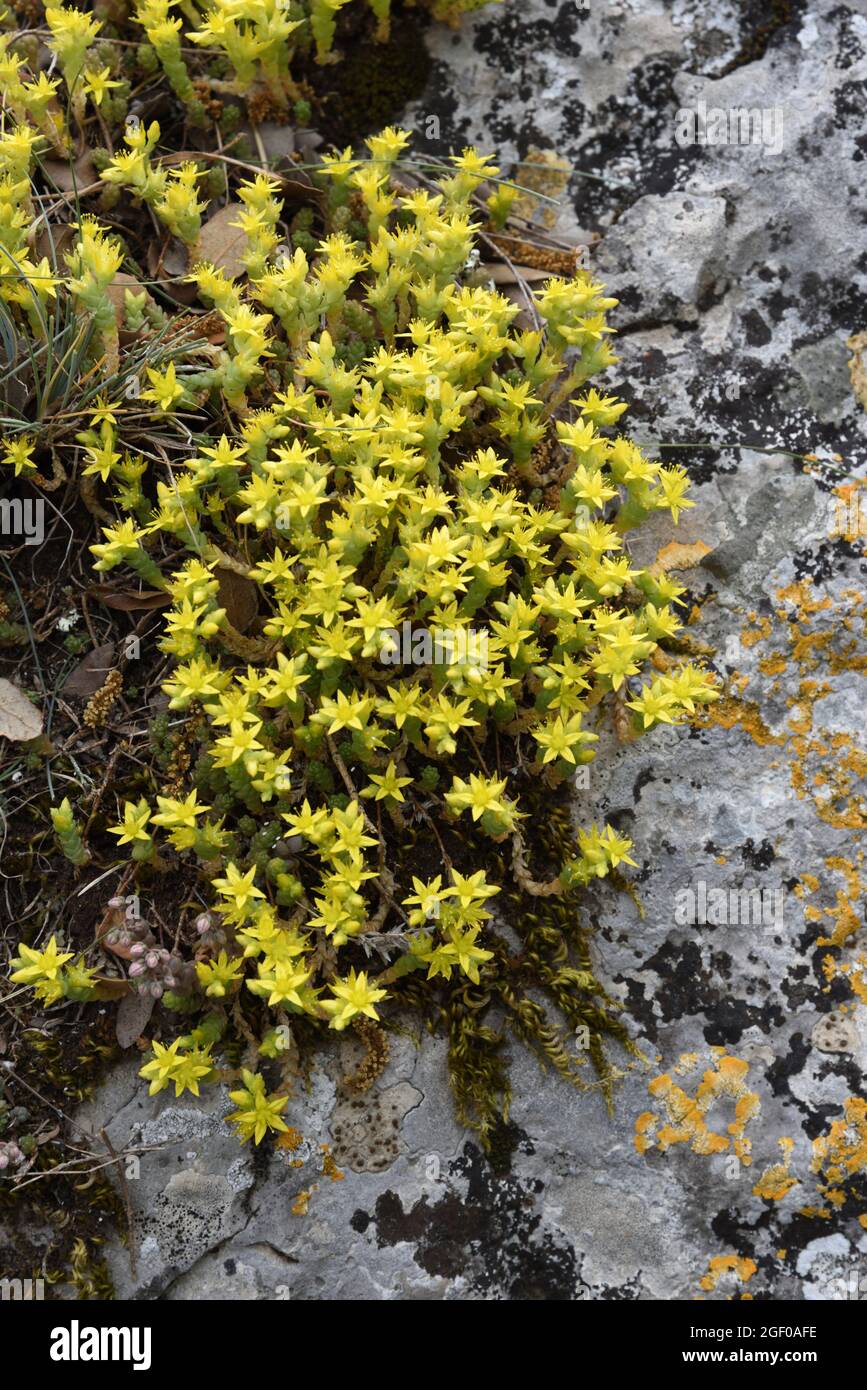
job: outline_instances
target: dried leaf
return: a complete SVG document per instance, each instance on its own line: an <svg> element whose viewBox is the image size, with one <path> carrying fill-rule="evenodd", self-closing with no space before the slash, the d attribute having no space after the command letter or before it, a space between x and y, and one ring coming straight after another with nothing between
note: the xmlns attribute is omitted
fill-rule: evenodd
<svg viewBox="0 0 867 1390"><path fill-rule="evenodd" d="M114 665L115 643L109 642L94 648L83 657L70 674L63 687L65 693L78 696L82 698L88 698L101 688L109 671Z"/></svg>
<svg viewBox="0 0 867 1390"><path fill-rule="evenodd" d="M0 677L0 736L15 741L28 741L38 737L42 733L43 715L19 689L6 679Z"/></svg>
<svg viewBox="0 0 867 1390"><path fill-rule="evenodd" d="M121 942L114 943L108 940L107 936L104 936L99 944L103 949L128 962L132 961L131 946L120 943Z"/></svg>
<svg viewBox="0 0 867 1390"><path fill-rule="evenodd" d="M50 263L62 265L64 253L71 250L76 240L76 234L73 226L66 223L59 223L41 227L34 240L34 259L40 260L44 257L48 259Z"/></svg>
<svg viewBox="0 0 867 1390"><path fill-rule="evenodd" d="M148 611L167 606L171 603L171 596L160 590L146 590L138 592L117 589L110 585L97 583L89 587L88 594L108 608L126 612L139 611Z"/></svg>
<svg viewBox="0 0 867 1390"><path fill-rule="evenodd" d="M117 1040L121 1048L125 1049L131 1047L141 1035L151 1016L156 1002L152 996L132 991L122 999L118 1009L115 1027Z"/></svg>
<svg viewBox="0 0 867 1390"><path fill-rule="evenodd" d="M93 981L95 989L95 999L103 1001L111 1001L124 998L132 991L128 979L114 976L94 976Z"/></svg>
<svg viewBox="0 0 867 1390"><path fill-rule="evenodd" d="M227 276L237 277L244 273L242 256L247 246L247 238L241 227L229 225L239 220L239 216L246 211L240 203L231 203L220 210L202 226L196 258L213 264L217 269L222 269Z"/></svg>
<svg viewBox="0 0 867 1390"><path fill-rule="evenodd" d="M491 281L498 285L516 284L523 280L528 283L533 283L551 279L552 271L537 269L529 266L496 262L479 266L475 277L482 282Z"/></svg>
<svg viewBox="0 0 867 1390"><path fill-rule="evenodd" d="M712 547L699 540L693 543L672 542L661 548L651 568L651 574L657 574L674 570L682 570L692 568L700 564L705 555L710 554Z"/></svg>
<svg viewBox="0 0 867 1390"><path fill-rule="evenodd" d="M41 163L46 174L62 192L76 192L98 181L90 150L86 149L74 162L53 158L44 159Z"/></svg>
<svg viewBox="0 0 867 1390"><path fill-rule="evenodd" d="M219 581L218 600L221 607L225 608L229 623L240 633L245 633L257 615L259 603L258 589L254 581L231 570L218 567L214 572Z"/></svg>

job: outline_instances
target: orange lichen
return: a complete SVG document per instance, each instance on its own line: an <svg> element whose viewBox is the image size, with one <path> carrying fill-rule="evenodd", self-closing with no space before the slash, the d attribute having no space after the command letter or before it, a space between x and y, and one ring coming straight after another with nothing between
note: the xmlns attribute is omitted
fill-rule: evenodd
<svg viewBox="0 0 867 1390"><path fill-rule="evenodd" d="M753 1189L753 1194L769 1202L780 1202L794 1186L798 1185L800 1180L789 1172L794 1141L786 1136L778 1141L782 1154L782 1160L765 1168Z"/></svg>
<svg viewBox="0 0 867 1390"><path fill-rule="evenodd" d="M748 649L756 645L761 641L769 639L772 633L772 624L769 616L758 619L756 614L752 613L748 615L750 621L757 625L751 628L745 628L741 631L740 638L741 644Z"/></svg>
<svg viewBox="0 0 867 1390"><path fill-rule="evenodd" d="M730 697L724 697L711 706L702 709L695 722L700 727L716 726L728 730L739 726L751 737L757 746L779 745L784 742L783 738L772 734L761 715L757 704Z"/></svg>
<svg viewBox="0 0 867 1390"><path fill-rule="evenodd" d="M842 1118L833 1121L827 1134L819 1137L813 1141L812 1171L824 1178L827 1185L819 1184L826 1196L847 1179L867 1171L867 1101L859 1097L848 1097L844 1103L844 1114Z"/></svg>
<svg viewBox="0 0 867 1390"><path fill-rule="evenodd" d="M742 1283L748 1282L756 1272L758 1267L754 1260L734 1254L713 1256L709 1261L707 1273L699 1281L700 1287L706 1291L714 1291L721 1277L731 1275Z"/></svg>
<svg viewBox="0 0 867 1390"><path fill-rule="evenodd" d="M745 1165L751 1163L750 1142L745 1133L747 1124L760 1112L759 1094L747 1090L746 1082L750 1064L725 1053L721 1048L714 1067L705 1071L694 1097L675 1083L670 1074L664 1072L649 1083L648 1092L664 1106L666 1122L660 1125L661 1116L653 1111L644 1112L636 1122L635 1147L642 1155L655 1145L663 1152L677 1144L687 1143L695 1154L710 1155L732 1150ZM735 1118L727 1127L730 1138L709 1128L705 1116L717 1102L727 1098L735 1101ZM693 1069L685 1063L690 1054L680 1059L679 1071Z"/></svg>
<svg viewBox="0 0 867 1390"><path fill-rule="evenodd" d="M323 1156L322 1174L334 1182L343 1181L345 1174L339 1169L331 1152L328 1144L323 1143L320 1146Z"/></svg>
<svg viewBox="0 0 867 1390"><path fill-rule="evenodd" d="M275 1147L279 1149L284 1149L290 1152L294 1152L300 1147L303 1142L303 1136L298 1130L290 1127L276 1138L275 1143Z"/></svg>

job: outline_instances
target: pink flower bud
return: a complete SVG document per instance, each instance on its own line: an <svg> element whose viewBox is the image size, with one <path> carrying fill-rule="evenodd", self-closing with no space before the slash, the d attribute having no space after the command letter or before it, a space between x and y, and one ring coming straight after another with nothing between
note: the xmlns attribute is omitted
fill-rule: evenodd
<svg viewBox="0 0 867 1390"><path fill-rule="evenodd" d="M130 954L133 959L138 959L144 955L146 950L145 946L140 943L137 943L130 947Z"/></svg>
<svg viewBox="0 0 867 1390"><path fill-rule="evenodd" d="M146 969L145 964L140 961L136 961L129 967L129 975L133 978L138 977L144 974Z"/></svg>
<svg viewBox="0 0 867 1390"><path fill-rule="evenodd" d="M146 956L145 961L147 968L151 970L155 969L159 963L159 957L157 953L151 950Z"/></svg>
<svg viewBox="0 0 867 1390"><path fill-rule="evenodd" d="M160 999L163 992L163 986L160 984L155 982L150 984L149 989L151 996L155 999Z"/></svg>
<svg viewBox="0 0 867 1390"><path fill-rule="evenodd" d="M210 929L212 924L210 915L206 913L202 913L196 918L194 923L196 931L200 934L204 934Z"/></svg>

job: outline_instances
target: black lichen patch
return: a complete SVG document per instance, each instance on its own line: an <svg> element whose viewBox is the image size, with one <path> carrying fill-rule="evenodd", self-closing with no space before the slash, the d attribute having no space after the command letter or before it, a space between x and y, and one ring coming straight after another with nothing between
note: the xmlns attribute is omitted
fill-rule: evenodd
<svg viewBox="0 0 867 1390"><path fill-rule="evenodd" d="M748 838L740 849L741 858L751 869L762 870L768 868L776 857L775 850L767 838L763 840L760 845L756 846L751 838Z"/></svg>
<svg viewBox="0 0 867 1390"><path fill-rule="evenodd" d="M785 1016L779 1004L771 1002L761 1005L752 1005L743 1000L720 995L720 979L717 971L704 965L699 947L694 941L668 941L642 966L643 970L656 972L660 980L660 989L637 1010L648 1037L655 1041L658 1036L658 1025L652 1007L655 1001L664 1022L705 1014L707 1021L704 1030L705 1041L711 1045L735 1045L749 1028L757 1027L765 1034L784 1023ZM703 931L712 932L714 927L704 927Z"/></svg>
<svg viewBox="0 0 867 1390"><path fill-rule="evenodd" d="M377 1199L372 1215L358 1210L352 1218L353 1229L360 1232L371 1231L380 1248L410 1243L417 1265L433 1278L464 1279L472 1293L498 1299L570 1301L581 1296L583 1287L574 1248L542 1228L538 1200L544 1188L540 1181L495 1175L479 1148L467 1142L460 1157L450 1165L450 1177L467 1183L464 1198L451 1190L433 1201L426 1195L406 1211L397 1192L386 1192Z"/></svg>

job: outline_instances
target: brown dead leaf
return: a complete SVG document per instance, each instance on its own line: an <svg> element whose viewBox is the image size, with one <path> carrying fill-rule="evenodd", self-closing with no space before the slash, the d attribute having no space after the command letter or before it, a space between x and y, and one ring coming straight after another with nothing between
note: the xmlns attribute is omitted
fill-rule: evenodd
<svg viewBox="0 0 867 1390"><path fill-rule="evenodd" d="M230 277L237 277L244 273L242 255L247 246L247 238L241 227L230 225L239 220L239 215L246 211L240 203L231 203L220 210L203 225L199 241L197 258L211 263Z"/></svg>
<svg viewBox="0 0 867 1390"><path fill-rule="evenodd" d="M90 149L86 149L75 161L62 160L58 158L47 158L42 161L42 167L47 175L62 192L76 192L98 181Z"/></svg>
<svg viewBox="0 0 867 1390"><path fill-rule="evenodd" d="M258 588L254 581L231 570L218 567L214 572L219 581L218 600L221 607L225 608L228 621L240 634L246 632L257 615L259 604Z"/></svg>
<svg viewBox="0 0 867 1390"><path fill-rule="evenodd" d="M141 1035L151 1016L156 1002L153 997L136 992L131 992L122 999L117 1012L115 1027L117 1040L122 1050L131 1047Z"/></svg>
<svg viewBox="0 0 867 1390"><path fill-rule="evenodd" d="M95 999L105 1001L110 1001L121 999L132 991L128 979L115 976L93 976L93 982L95 990Z"/></svg>
<svg viewBox="0 0 867 1390"><path fill-rule="evenodd" d="M64 224L52 224L50 229L43 225L35 237L33 244L34 257L37 261L46 258L51 262L63 266L63 254L71 249L76 240L75 230L72 225Z"/></svg>
<svg viewBox="0 0 867 1390"><path fill-rule="evenodd" d="M118 589L108 584L96 583L88 587L88 594L106 607L123 612L148 611L167 606L171 603L171 596L160 590L146 590L138 592Z"/></svg>
<svg viewBox="0 0 867 1390"><path fill-rule="evenodd" d="M550 279L553 272L522 265L495 262L479 266L477 272L477 278L483 281L492 281L498 285L519 284L519 278L528 283L533 283Z"/></svg>
<svg viewBox="0 0 867 1390"><path fill-rule="evenodd" d="M693 568L700 564L705 555L709 554L712 548L700 540L692 543L672 542L661 548L650 570L652 574L664 573L673 570L683 570Z"/></svg>
<svg viewBox="0 0 867 1390"><path fill-rule="evenodd" d="M4 678L0 678L0 738L7 738L13 741L24 742L37 738L42 732L43 719L42 712L15 686Z"/></svg>
<svg viewBox="0 0 867 1390"><path fill-rule="evenodd" d="M132 961L131 946L122 944L121 942L114 943L108 940L107 936L104 936L99 943L103 949L126 961Z"/></svg>
<svg viewBox="0 0 867 1390"><path fill-rule="evenodd" d="M109 671L114 664L115 644L110 642L96 647L86 654L71 672L63 687L64 693L84 698L88 698L101 688Z"/></svg>

